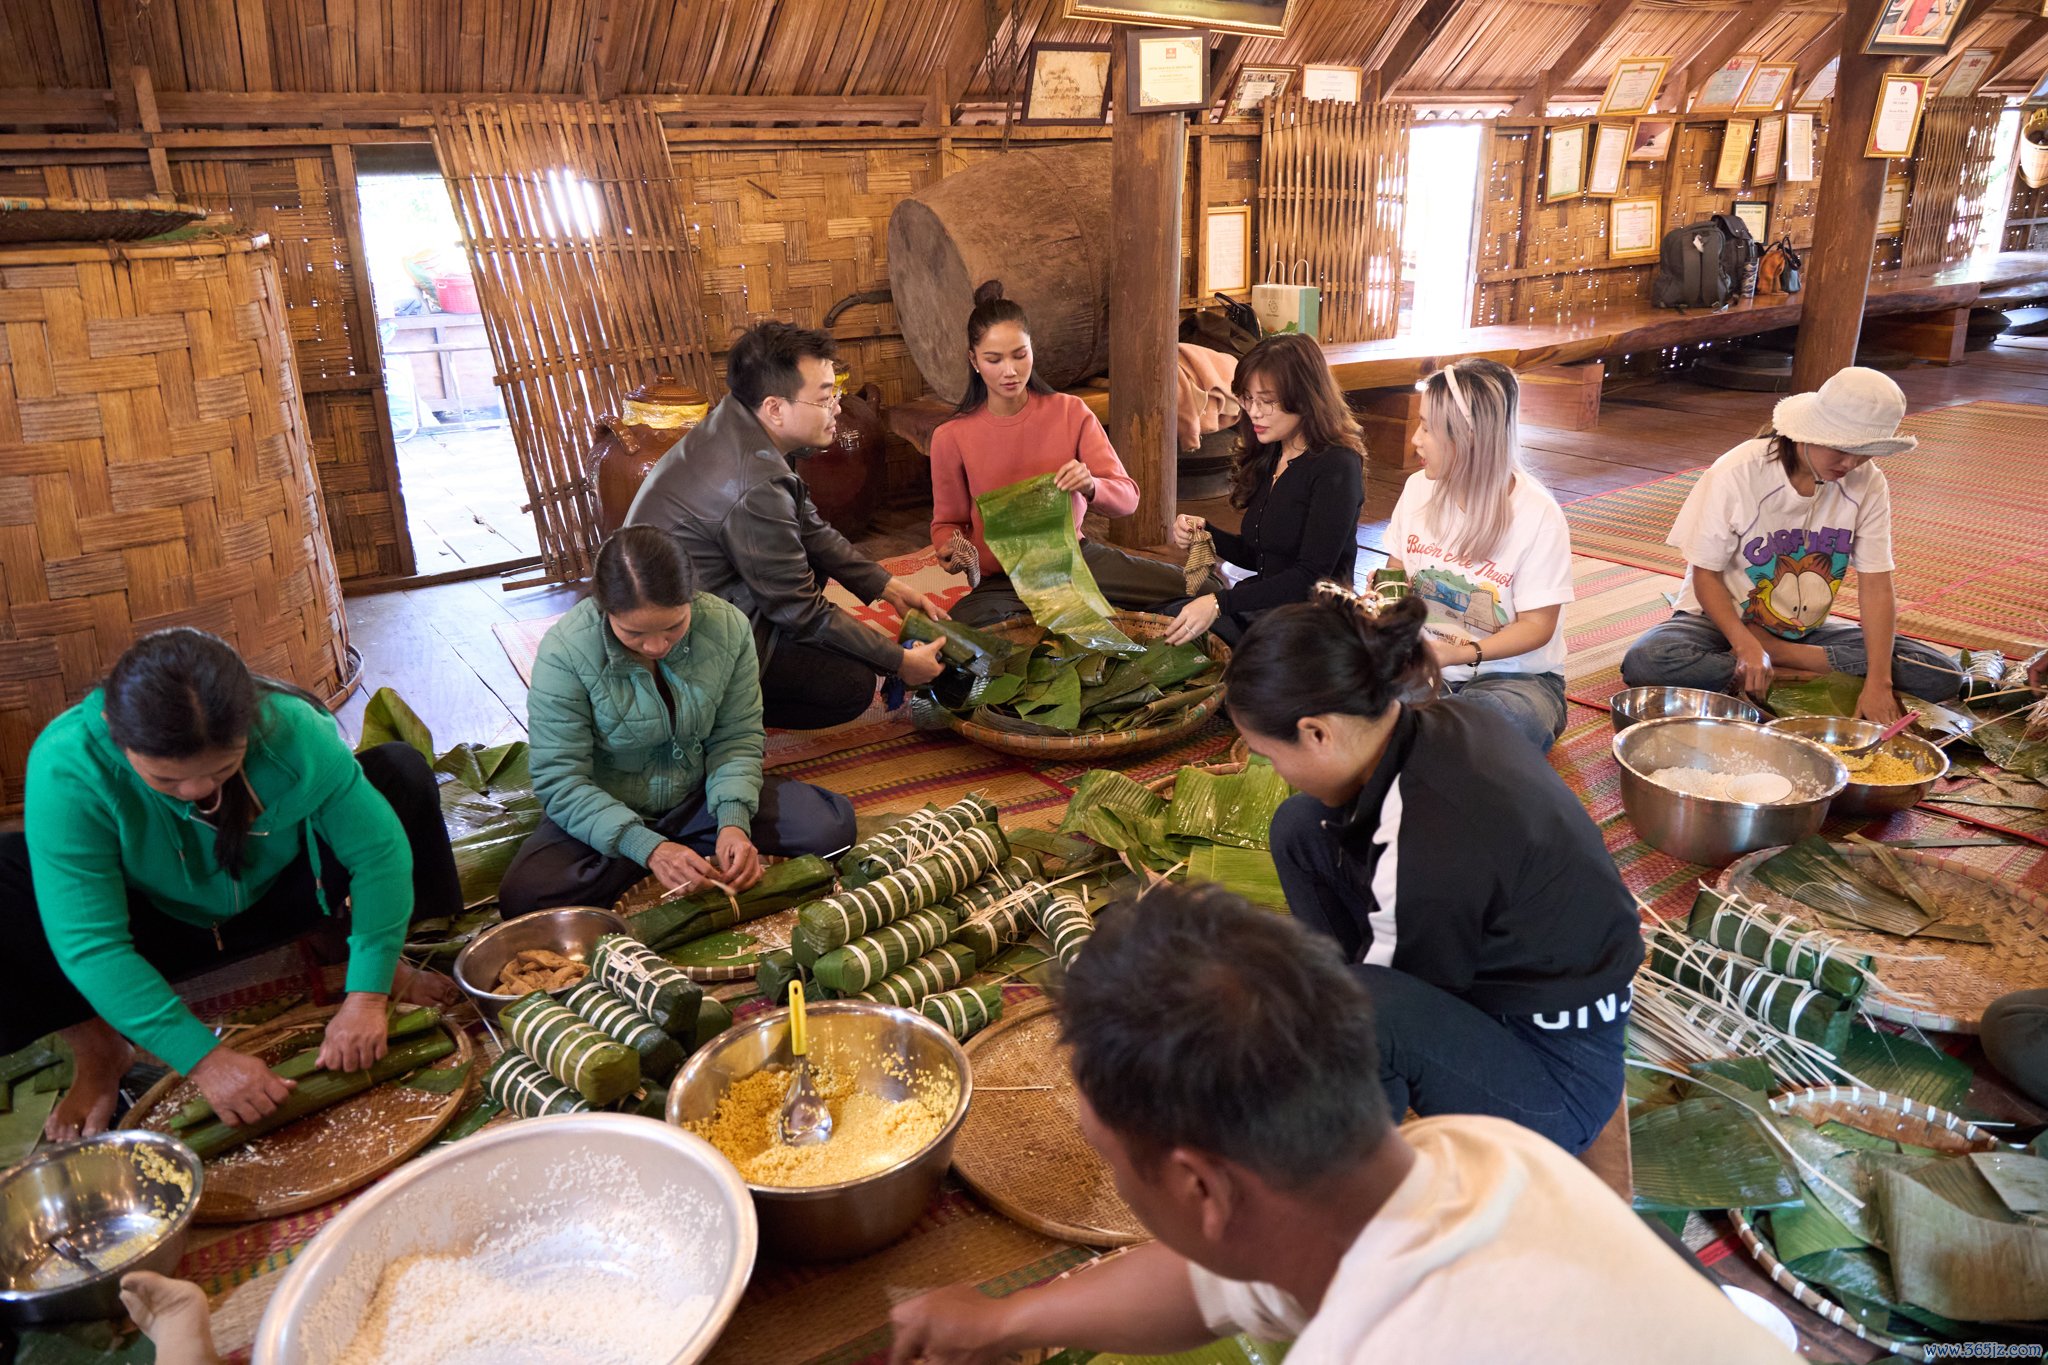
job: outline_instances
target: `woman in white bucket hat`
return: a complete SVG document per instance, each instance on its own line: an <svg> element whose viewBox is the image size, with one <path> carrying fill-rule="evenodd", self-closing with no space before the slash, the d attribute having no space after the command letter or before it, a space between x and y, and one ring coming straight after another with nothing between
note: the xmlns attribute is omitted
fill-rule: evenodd
<svg viewBox="0 0 2048 1365"><path fill-rule="evenodd" d="M1961 681L1956 661L1928 644L1895 637L1890 495L1885 475L1872 461L1913 450L1918 441L1897 431L1907 404L1896 382L1874 370L1853 366L1837 372L1817 391L1780 400L1764 432L1721 456L1701 477L1678 514L1666 542L1684 553L1689 568L1673 617L1642 635L1623 659L1622 674L1629 686L1679 686L1765 695L1776 671L1849 674L1865 678L1856 714L1885 723L1901 715L1895 690L1938 702L1956 695ZM1857 573L1861 625L1827 619L1850 568Z"/></svg>

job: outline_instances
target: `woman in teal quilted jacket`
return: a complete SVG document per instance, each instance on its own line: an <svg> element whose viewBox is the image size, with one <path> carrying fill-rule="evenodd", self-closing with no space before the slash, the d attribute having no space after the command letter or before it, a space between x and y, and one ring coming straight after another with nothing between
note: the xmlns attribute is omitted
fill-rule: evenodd
<svg viewBox="0 0 2048 1365"><path fill-rule="evenodd" d="M765 735L752 629L743 613L715 596L697 593L688 555L667 531L631 525L607 539L596 560L592 596L557 621L540 643L528 700L532 777L546 816L505 873L499 899L506 916L564 905L609 906L651 870L672 891L688 892L713 883L740 892L760 880L760 855L832 854L854 841L854 814L844 796L762 772Z"/></svg>

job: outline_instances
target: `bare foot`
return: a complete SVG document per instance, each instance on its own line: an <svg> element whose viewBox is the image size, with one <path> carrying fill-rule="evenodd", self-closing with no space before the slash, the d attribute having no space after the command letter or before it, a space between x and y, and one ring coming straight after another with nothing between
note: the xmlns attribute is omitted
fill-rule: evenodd
<svg viewBox="0 0 2048 1365"><path fill-rule="evenodd" d="M445 1005L459 1002L463 997L460 989L451 977L440 973L416 968L401 960L398 964L394 976L392 996L398 1003L418 1005Z"/></svg>
<svg viewBox="0 0 2048 1365"><path fill-rule="evenodd" d="M120 1299L134 1321L155 1346L158 1365L220 1365L210 1326L210 1310L205 1293L195 1283L137 1270L121 1277Z"/></svg>
<svg viewBox="0 0 2048 1365"><path fill-rule="evenodd" d="M55 1142L99 1134L108 1128L116 1105L120 1081L134 1061L135 1049L103 1020L97 1019L63 1030L60 1035L71 1048L76 1062L73 1085L49 1115L44 1132L46 1138Z"/></svg>

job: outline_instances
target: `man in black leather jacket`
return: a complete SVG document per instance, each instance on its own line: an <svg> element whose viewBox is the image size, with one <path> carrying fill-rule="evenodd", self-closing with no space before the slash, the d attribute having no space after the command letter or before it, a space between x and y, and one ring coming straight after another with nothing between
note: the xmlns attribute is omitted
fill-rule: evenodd
<svg viewBox="0 0 2048 1365"><path fill-rule="evenodd" d="M915 609L942 619L943 608L860 553L820 516L793 461L831 442L836 431L835 346L829 334L772 321L749 329L727 355L728 395L654 465L628 512L626 523L655 525L678 535L690 552L701 588L742 609L754 624L766 725L804 730L843 723L861 715L873 700L877 676L896 676L915 687L939 674L938 641L906 650L889 633L854 618L825 597L825 583L835 579L862 601L884 600L900 613Z"/></svg>

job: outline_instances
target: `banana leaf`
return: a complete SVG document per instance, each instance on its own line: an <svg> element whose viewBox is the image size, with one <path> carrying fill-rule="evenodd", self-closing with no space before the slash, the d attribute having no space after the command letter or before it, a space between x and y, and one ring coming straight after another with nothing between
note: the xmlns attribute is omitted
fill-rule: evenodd
<svg viewBox="0 0 2048 1365"><path fill-rule="evenodd" d="M41 1141L44 1125L61 1097L56 1091L35 1092L29 1082L23 1081L13 1086L11 1103L6 1112L0 1114L0 1170L8 1169L27 1157Z"/></svg>
<svg viewBox="0 0 2048 1365"><path fill-rule="evenodd" d="M1086 647L1116 654L1137 654L1142 648L1111 623L1112 610L1083 559L1074 521L1071 495L1056 488L1052 474L1036 476L978 496L985 540L1010 580L1012 588L1042 628Z"/></svg>
<svg viewBox="0 0 2048 1365"><path fill-rule="evenodd" d="M1920 1341L1964 1335L1965 1325L1913 1305L1900 1303L1886 1254L1872 1249L1841 1248L1816 1252L1792 1261L1779 1252L1788 1270L1835 1299L1864 1326L1901 1341Z"/></svg>
<svg viewBox="0 0 2048 1365"><path fill-rule="evenodd" d="M1119 715L1113 728L1119 730L1149 727L1191 709L1221 691L1221 682L1188 687L1166 694L1147 704Z"/></svg>
<svg viewBox="0 0 2048 1365"><path fill-rule="evenodd" d="M975 708L969 717L973 722L984 727L1010 733L1046 736L1067 736L1073 732L1071 728L1063 729L1053 725L1020 719L989 706Z"/></svg>
<svg viewBox="0 0 2048 1365"><path fill-rule="evenodd" d="M1084 713L1094 712L1108 702L1148 686L1158 687L1162 693L1207 671L1214 662L1203 650L1193 644L1145 646L1135 658L1124 660L1111 669L1101 686L1082 689L1080 699Z"/></svg>
<svg viewBox="0 0 2048 1365"><path fill-rule="evenodd" d="M1867 1087L1900 1095L1952 1112L1963 1103L1974 1079L1971 1067L1948 1054L1904 1036L1881 1032L1857 1023L1836 1056L1837 1063Z"/></svg>
<svg viewBox="0 0 2048 1365"><path fill-rule="evenodd" d="M1886 1169L1879 1172L1875 1189L1895 1283L1901 1300L1965 1322L2048 1319L2048 1224L2024 1220L2011 1211L1972 1161L1963 1157L1926 1163L1912 1170Z"/></svg>
<svg viewBox="0 0 2048 1365"><path fill-rule="evenodd" d="M1810 835L1761 863L1755 873L1761 883L1818 911L1826 923L1862 928L1904 937L1918 936L1973 942L1989 941L1981 926L1957 924L1946 920L1936 921L1912 901L1866 875L1823 838Z"/></svg>
<svg viewBox="0 0 2048 1365"><path fill-rule="evenodd" d="M1854 1015L1842 1002L1799 979L1773 973L1744 957L1695 941L1682 958L1660 939L1649 945L1649 967L1657 974L1769 1024L1773 1028L1833 1052L1845 1043Z"/></svg>
<svg viewBox="0 0 2048 1365"><path fill-rule="evenodd" d="M939 656L947 663L980 677L988 677L1001 671L1007 662L1017 651L1017 646L1007 639L953 620L937 621L914 609L905 616L898 638L901 643L924 643L935 639L944 640Z"/></svg>
<svg viewBox="0 0 2048 1365"><path fill-rule="evenodd" d="M431 763L436 759L431 731L395 690L385 687L377 690L368 702L363 720L361 738L354 751L360 753L388 742L402 742L412 747Z"/></svg>
<svg viewBox="0 0 2048 1365"><path fill-rule="evenodd" d="M1765 1137L1752 1113L1737 1101L1719 1096L1705 1096L1646 1111L1633 1118L1630 1127L1635 1208L1640 1211L1678 1211L1789 1206L1799 1200L1798 1186L1778 1149Z"/></svg>
<svg viewBox="0 0 2048 1365"><path fill-rule="evenodd" d="M1056 730L1071 731L1080 725L1083 712L1082 695L1078 664L1063 665L1028 701L1021 694L1014 706L1020 717L1031 718L1035 723L1049 726Z"/></svg>
<svg viewBox="0 0 2048 1365"><path fill-rule="evenodd" d="M1201 844L1190 849L1187 858L1188 881L1212 883L1243 897L1252 904L1286 914L1289 909L1271 852L1262 848L1242 848L1219 844Z"/></svg>
<svg viewBox="0 0 2048 1365"><path fill-rule="evenodd" d="M1971 733L1971 740L1999 767L2039 783L2048 784L2048 740L2029 735L2025 716L2022 712L1978 725Z"/></svg>
<svg viewBox="0 0 2048 1365"><path fill-rule="evenodd" d="M1776 717L1817 716L1854 717L1865 681L1862 677L1841 673L1831 673L1807 680L1779 683L1770 688L1764 704Z"/></svg>
<svg viewBox="0 0 2048 1365"><path fill-rule="evenodd" d="M1970 1153L1969 1159L1993 1189L2007 1208L2015 1214L2024 1216L2048 1213L2048 1159L2025 1152L1998 1151Z"/></svg>
<svg viewBox="0 0 2048 1365"><path fill-rule="evenodd" d="M1827 1206L1809 1198L1798 1205L1771 1210L1767 1215L1772 1244L1780 1260L1788 1262L1832 1250L1866 1249L1868 1245L1863 1238L1843 1224ZM1880 1297L1873 1293L1864 1297Z"/></svg>
<svg viewBox="0 0 2048 1365"><path fill-rule="evenodd" d="M1105 769L1094 769L1082 774L1074 784L1066 815L1057 829L1057 833L1072 833L1081 830L1081 817L1089 807L1103 806L1145 817L1164 816L1169 808L1167 802L1155 792L1121 772Z"/></svg>
<svg viewBox="0 0 2048 1365"><path fill-rule="evenodd" d="M1172 836L1257 849L1269 848L1272 823L1281 805L1293 794L1289 785L1269 766L1249 766L1237 774L1218 774L1192 767L1183 767L1178 774L1167 820L1167 831Z"/></svg>
<svg viewBox="0 0 2048 1365"><path fill-rule="evenodd" d="M834 880L833 866L814 855L804 855L765 868L761 880L737 896L738 914L724 892L712 888L658 902L628 919L629 932L658 953L665 954L693 938L716 933L811 900Z"/></svg>
<svg viewBox="0 0 2048 1365"><path fill-rule="evenodd" d="M726 930L692 939L662 954L665 960L679 967L712 968L740 968L757 965L760 956L760 940L753 935L738 931Z"/></svg>
<svg viewBox="0 0 2048 1365"><path fill-rule="evenodd" d="M1842 1136L1837 1125L1821 1129L1798 1115L1770 1115L1769 1122L1795 1157L1794 1163L1807 1202L1825 1207L1846 1229L1877 1249L1886 1249L1885 1234L1872 1202L1878 1173L1887 1169L1909 1169L1925 1162L1925 1158L1869 1150L1862 1142Z"/></svg>
<svg viewBox="0 0 2048 1365"><path fill-rule="evenodd" d="M1694 1061L1685 1068L1696 1080L1680 1083L1686 1099L1695 1094L1728 1094L1731 1089L1739 1090L1754 1103L1763 1103L1774 1086L1773 1075L1768 1064L1758 1057L1739 1056Z"/></svg>

